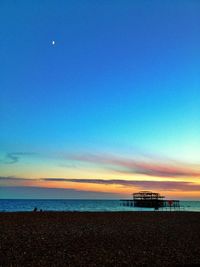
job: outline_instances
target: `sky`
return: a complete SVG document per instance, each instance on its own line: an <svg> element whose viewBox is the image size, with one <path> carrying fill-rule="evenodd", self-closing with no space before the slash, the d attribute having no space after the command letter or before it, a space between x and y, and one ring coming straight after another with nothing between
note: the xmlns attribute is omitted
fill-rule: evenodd
<svg viewBox="0 0 200 267"><path fill-rule="evenodd" d="M0 175L0 198L129 198L134 191L147 190L159 192L169 198L188 199L200 199L200 33L200 0L167 1L149 0L103 0L99 1L85 0L71 1L41 0L0 0Z"/></svg>

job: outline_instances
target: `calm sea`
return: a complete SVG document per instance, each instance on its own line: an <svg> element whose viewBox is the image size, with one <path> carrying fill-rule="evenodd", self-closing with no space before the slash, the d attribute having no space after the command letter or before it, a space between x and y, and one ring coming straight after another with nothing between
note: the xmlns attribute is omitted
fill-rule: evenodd
<svg viewBox="0 0 200 267"><path fill-rule="evenodd" d="M11 199L7 200L3 199L5 200L0 200L0 211L5 211L9 212L14 211L32 211L36 206L38 210L42 209L44 211L81 211L79 212L92 211L100 212L105 211L141 211L152 210L150 209L138 208L130 207L126 207L122 206L119 200L17 200ZM200 212L200 201L180 201L181 211L195 211ZM163 208L165 209L159 209L165 211L170 209Z"/></svg>

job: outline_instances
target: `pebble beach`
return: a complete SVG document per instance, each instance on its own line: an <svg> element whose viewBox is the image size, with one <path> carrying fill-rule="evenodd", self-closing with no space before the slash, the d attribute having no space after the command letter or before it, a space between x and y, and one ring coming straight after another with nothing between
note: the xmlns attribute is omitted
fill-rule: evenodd
<svg viewBox="0 0 200 267"><path fill-rule="evenodd" d="M179 266L200 265L200 213L190 212L83 212L2 212L0 215L0 266L21 266L87 266Z"/></svg>

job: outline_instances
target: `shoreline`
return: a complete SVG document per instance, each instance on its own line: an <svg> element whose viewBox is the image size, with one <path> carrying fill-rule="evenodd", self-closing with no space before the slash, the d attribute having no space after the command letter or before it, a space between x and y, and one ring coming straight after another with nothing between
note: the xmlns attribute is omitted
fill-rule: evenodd
<svg viewBox="0 0 200 267"><path fill-rule="evenodd" d="M53 211L36 211L38 212L30 211L0 211L0 217L2 213L3 214L35 214L35 213L39 214L43 213L44 214L50 213L51 214L55 213L62 214L75 214L73 213L82 214L133 214L138 213L136 214L142 213L140 214L160 213L169 214L167 213L180 214L188 213L192 214L192 213L196 214L200 214L200 212L198 211L57 211L51 210Z"/></svg>
<svg viewBox="0 0 200 267"><path fill-rule="evenodd" d="M22 213L26 214L34 213L32 214L39 213L95 213L93 214L103 213L107 214L108 213L132 213L154 213L178 213L176 214L183 213L200 213L200 211L184 210L154 210L156 211L149 210L151 211L145 210L140 210L134 211L136 210L130 211L117 211L113 210L105 211L89 211L71 210L45 210L39 211L41 210L36 211L30 210L31 211L25 210L27 211L0 211L0 217L2 213L3 214L9 213L10 214Z"/></svg>
<svg viewBox="0 0 200 267"><path fill-rule="evenodd" d="M152 211L104 212L70 212L56 211L33 212L0 212L0 266L87 266L163 266L182 266L192 264L200 264L200 235L199 231L200 223L200 213L196 212L181 211L165 212Z"/></svg>

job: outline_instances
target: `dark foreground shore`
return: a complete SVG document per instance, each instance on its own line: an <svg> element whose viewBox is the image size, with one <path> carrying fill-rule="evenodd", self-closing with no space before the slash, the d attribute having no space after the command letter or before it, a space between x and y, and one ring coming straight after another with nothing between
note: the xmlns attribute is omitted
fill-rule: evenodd
<svg viewBox="0 0 200 267"><path fill-rule="evenodd" d="M104 266L188 266L192 264L196 266L200 264L200 213L184 212L165 212L99 213L36 212L37 213L30 213L0 213L0 266L35 266Z"/></svg>

